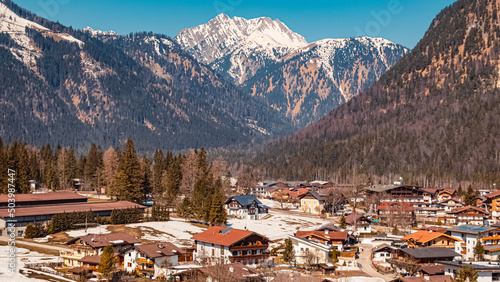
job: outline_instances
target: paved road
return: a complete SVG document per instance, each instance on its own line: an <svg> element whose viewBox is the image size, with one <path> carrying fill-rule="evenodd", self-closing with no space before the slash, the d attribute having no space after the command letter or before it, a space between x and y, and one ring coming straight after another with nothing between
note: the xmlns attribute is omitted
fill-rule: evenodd
<svg viewBox="0 0 500 282"><path fill-rule="evenodd" d="M27 246L31 246L39 248L50 249L48 250L65 251L72 252L73 250L69 248L64 245L59 246L57 245L40 244L40 243L29 242L18 240L17 243L18 243L22 246L19 247ZM0 236L0 241L4 242L8 242L9 237L5 236Z"/></svg>
<svg viewBox="0 0 500 282"><path fill-rule="evenodd" d="M375 268L373 268L371 261L371 254L370 250L371 246L369 245L360 245L360 247L363 251L361 252L358 260L358 264L360 265L361 270L367 274L372 277L375 277L383 279L386 281L390 281L396 278L394 276L390 276L379 273Z"/></svg>

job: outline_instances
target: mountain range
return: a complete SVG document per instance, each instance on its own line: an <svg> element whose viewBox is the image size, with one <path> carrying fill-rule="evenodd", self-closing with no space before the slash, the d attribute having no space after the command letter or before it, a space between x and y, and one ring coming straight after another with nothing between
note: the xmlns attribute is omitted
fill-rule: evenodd
<svg viewBox="0 0 500 282"><path fill-rule="evenodd" d="M467 181L489 185L500 181L500 95L498 88L500 84L500 0L460 0L445 9L434 19L425 35L413 50L370 87L317 122L289 137L276 141L264 149L253 163L268 175L290 179L313 179L319 175L352 181L357 177L366 181L374 176L389 178L389 174L404 176L408 183L438 185Z"/></svg>
<svg viewBox="0 0 500 282"><path fill-rule="evenodd" d="M271 107L292 120L293 124L300 128L319 119L335 108L357 95L362 90L368 87L408 52L407 48L384 39L366 37L338 39L326 39L310 43L302 36L292 31L283 22L265 17L247 20L239 17L230 18L223 13L205 24L182 30L174 39L188 52L201 62L205 63L228 80L241 87L245 93L260 98Z"/></svg>
<svg viewBox="0 0 500 282"><path fill-rule="evenodd" d="M246 144L286 135L316 120L354 96L372 83L407 53L408 49L383 39L371 38L328 39L310 43L279 21L268 18L246 19L221 14L206 24L183 30L173 39L164 35L145 32L123 36L111 31L105 32L88 28L78 30L41 18L18 6L10 0L0 0L0 75L2 88L0 92L0 136L7 142L19 140L38 146L48 143L87 149L92 142L105 146L118 146L128 138L134 139L139 151L152 151L157 148L178 149L205 147L222 147L234 144Z"/></svg>

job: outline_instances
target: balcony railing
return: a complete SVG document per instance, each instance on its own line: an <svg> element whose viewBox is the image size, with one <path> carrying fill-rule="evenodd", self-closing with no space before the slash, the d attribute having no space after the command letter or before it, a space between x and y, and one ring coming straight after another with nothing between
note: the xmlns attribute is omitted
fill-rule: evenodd
<svg viewBox="0 0 500 282"><path fill-rule="evenodd" d="M232 262L239 262L247 260L254 260L267 259L269 256L269 254L262 254L258 255L251 255L233 256L229 256L229 260Z"/></svg>
<svg viewBox="0 0 500 282"><path fill-rule="evenodd" d="M264 244L260 245L256 244L255 245L237 246L233 246L229 248L229 251L233 251L258 250L265 250L268 248L268 244Z"/></svg>

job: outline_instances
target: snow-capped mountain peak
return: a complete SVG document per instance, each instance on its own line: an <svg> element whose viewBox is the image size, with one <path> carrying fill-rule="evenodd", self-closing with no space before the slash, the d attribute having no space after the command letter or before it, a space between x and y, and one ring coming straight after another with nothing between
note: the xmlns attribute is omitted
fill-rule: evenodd
<svg viewBox="0 0 500 282"><path fill-rule="evenodd" d="M274 20L268 17L262 17L248 20L241 17L230 18L227 14L220 14L207 23L180 31L175 39L181 46L200 61L210 65L217 70L221 64L232 64L227 75L239 84L255 74L256 70L266 65L267 60L275 61L291 51L309 45L304 37L292 31L278 19Z"/></svg>
<svg viewBox="0 0 500 282"><path fill-rule="evenodd" d="M103 35L104 36L115 36L119 35L115 32L111 30L110 31L106 31L96 30L90 27L86 27L86 28L81 29L81 31L86 32L92 35L93 36Z"/></svg>

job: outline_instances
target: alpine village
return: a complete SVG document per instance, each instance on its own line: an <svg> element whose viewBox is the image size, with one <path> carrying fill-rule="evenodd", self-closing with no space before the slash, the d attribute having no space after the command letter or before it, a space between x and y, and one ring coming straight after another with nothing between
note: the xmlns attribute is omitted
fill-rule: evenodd
<svg viewBox="0 0 500 282"><path fill-rule="evenodd" d="M88 28L76 29L33 13L10 0L0 1L0 281L192 281L196 282L319 281L487 282L500 280L500 107L500 0L459 0L441 9L413 50L379 37L363 36L310 42L279 20L266 17L247 19L222 13L200 25L183 29L174 37L151 32L119 33ZM394 13L403 2L391 0L386 8ZM56 5L71 5L71 1L51 1Z"/></svg>

